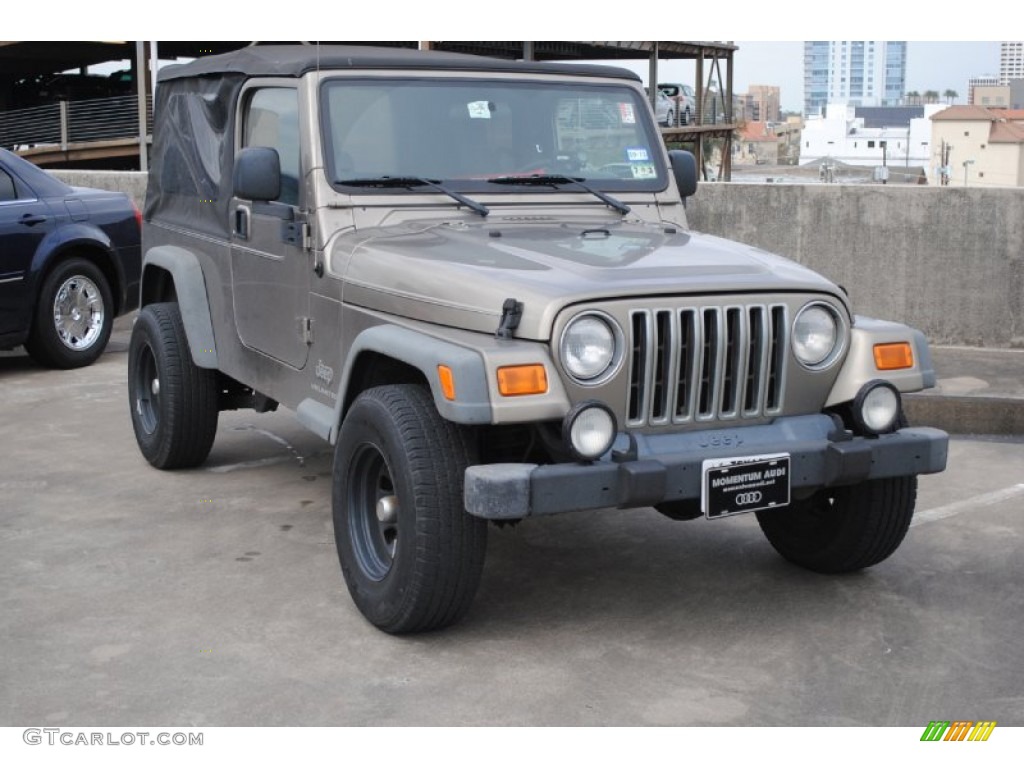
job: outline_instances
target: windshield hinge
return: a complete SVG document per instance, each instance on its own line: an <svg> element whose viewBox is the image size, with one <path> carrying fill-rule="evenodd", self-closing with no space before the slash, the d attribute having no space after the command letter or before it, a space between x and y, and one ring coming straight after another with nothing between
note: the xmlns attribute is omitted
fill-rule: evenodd
<svg viewBox="0 0 1024 768"><path fill-rule="evenodd" d="M499 326L495 334L496 338L512 338L514 330L518 328L522 316L523 308L523 304L512 297L504 301Z"/></svg>

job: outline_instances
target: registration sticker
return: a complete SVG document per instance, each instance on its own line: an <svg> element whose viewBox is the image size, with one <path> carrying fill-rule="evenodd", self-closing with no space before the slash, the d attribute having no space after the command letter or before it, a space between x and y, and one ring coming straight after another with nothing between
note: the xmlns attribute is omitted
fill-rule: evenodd
<svg viewBox="0 0 1024 768"><path fill-rule="evenodd" d="M649 154L647 149L642 147L626 148L627 160L631 162L641 162L650 160Z"/></svg>
<svg viewBox="0 0 1024 768"><path fill-rule="evenodd" d="M634 109L632 104L627 102L620 102L618 105L621 123L626 124L635 124L636 120Z"/></svg>
<svg viewBox="0 0 1024 768"><path fill-rule="evenodd" d="M772 454L750 457L711 459L702 461L703 482L702 487L701 507L705 517L710 519L788 505L790 501L790 454Z"/></svg>

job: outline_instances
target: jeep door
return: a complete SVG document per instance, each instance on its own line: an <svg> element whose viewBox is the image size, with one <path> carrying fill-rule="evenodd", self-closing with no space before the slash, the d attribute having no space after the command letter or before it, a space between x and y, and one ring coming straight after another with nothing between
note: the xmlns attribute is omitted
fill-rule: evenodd
<svg viewBox="0 0 1024 768"><path fill-rule="evenodd" d="M304 368L308 355L309 292L313 257L303 246L302 228L299 221L301 208L300 127L297 88L275 84L248 87L240 98L240 147L271 147L278 151L281 167L281 188L279 197L270 204L232 198L231 208L231 273L234 317L242 343L296 369Z"/></svg>

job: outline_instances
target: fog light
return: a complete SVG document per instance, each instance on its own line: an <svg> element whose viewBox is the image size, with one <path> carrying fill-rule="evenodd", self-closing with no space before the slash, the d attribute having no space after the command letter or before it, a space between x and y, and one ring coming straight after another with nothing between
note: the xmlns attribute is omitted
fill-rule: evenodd
<svg viewBox="0 0 1024 768"><path fill-rule="evenodd" d="M588 401L579 404L570 411L563 423L563 439L576 459L583 461L593 461L609 451L616 437L617 429L614 415L606 405L595 401Z"/></svg>
<svg viewBox="0 0 1024 768"><path fill-rule="evenodd" d="M901 399L898 390L889 382L875 380L864 385L854 399L852 413L855 423L861 433L869 435L877 435L893 431L901 412Z"/></svg>

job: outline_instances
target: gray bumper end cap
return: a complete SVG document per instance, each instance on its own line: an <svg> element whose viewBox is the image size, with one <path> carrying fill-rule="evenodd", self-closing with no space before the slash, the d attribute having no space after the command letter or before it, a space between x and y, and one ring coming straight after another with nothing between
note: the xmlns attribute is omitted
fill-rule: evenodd
<svg viewBox="0 0 1024 768"><path fill-rule="evenodd" d="M466 469L464 498L466 511L473 516L490 520L507 520L524 518L530 514L531 475L538 465L528 464L511 463L473 466Z"/></svg>

